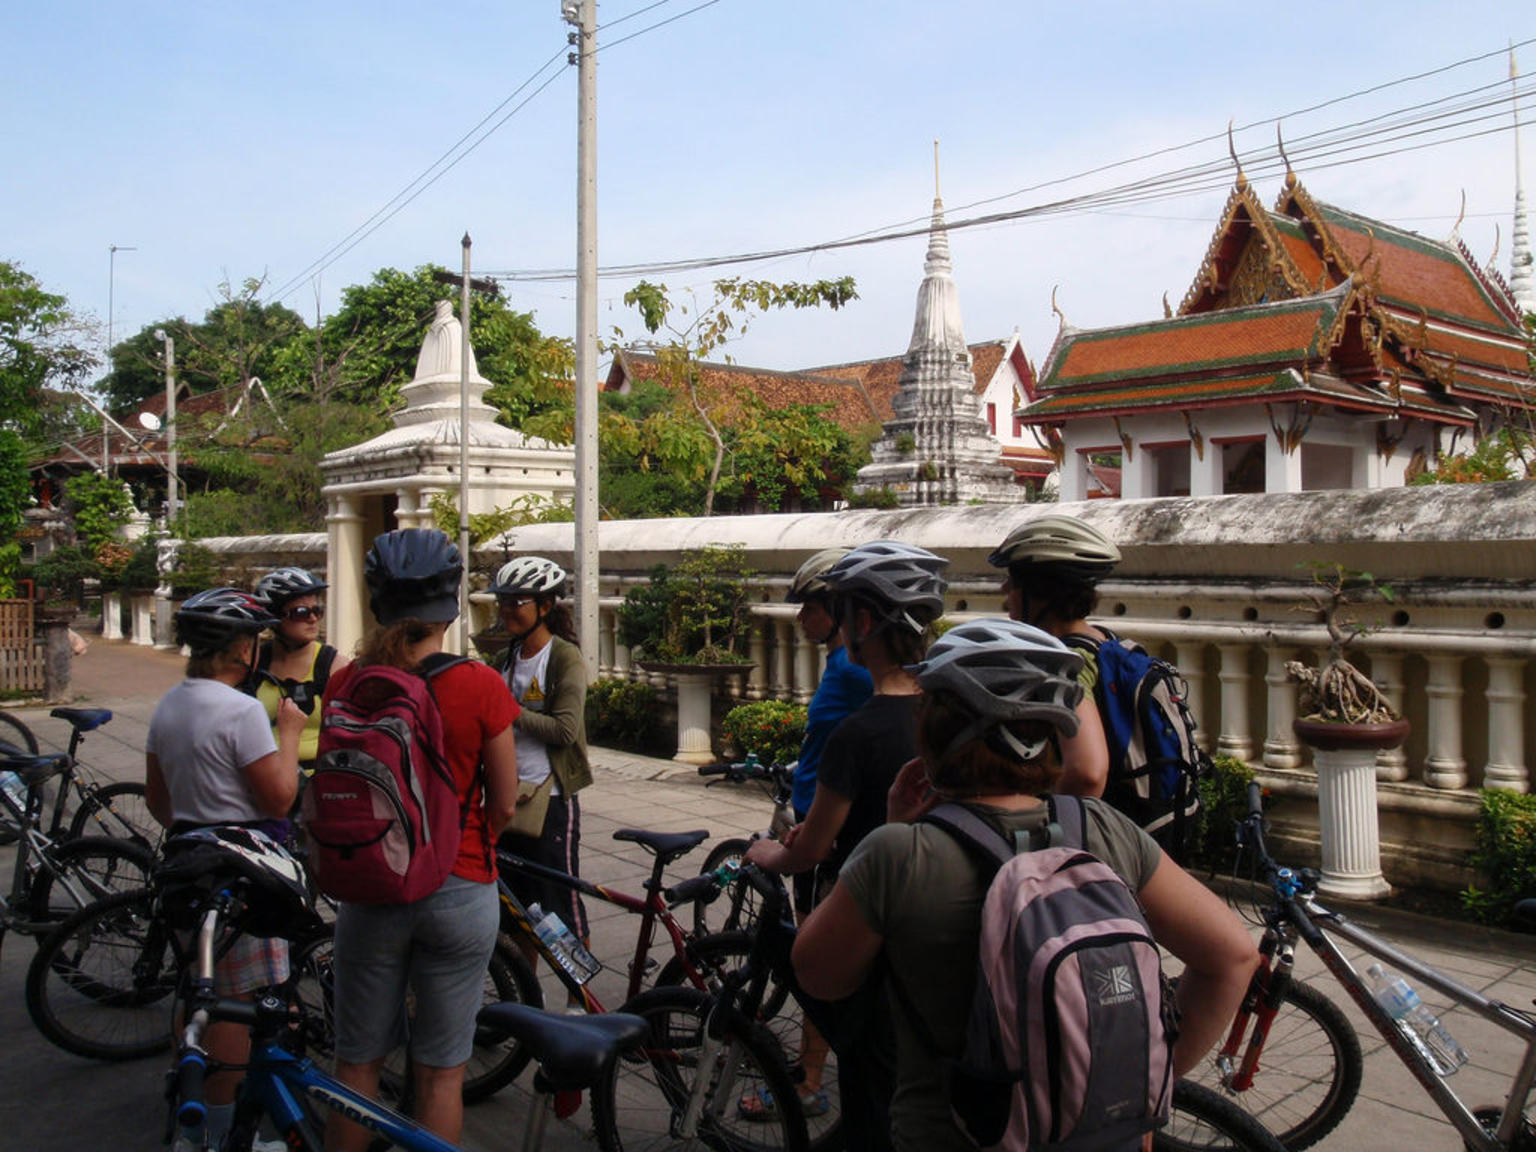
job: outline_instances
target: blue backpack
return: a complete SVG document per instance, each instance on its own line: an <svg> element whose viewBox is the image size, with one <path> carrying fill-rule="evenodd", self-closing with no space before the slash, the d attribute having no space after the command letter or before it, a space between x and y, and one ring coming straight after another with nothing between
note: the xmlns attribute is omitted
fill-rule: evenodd
<svg viewBox="0 0 1536 1152"><path fill-rule="evenodd" d="M1064 643L1095 655L1099 672L1094 698L1104 726L1111 766L1103 799L1144 827L1175 860L1183 863L1199 805L1198 780L1213 769L1209 755L1195 742L1196 723L1189 709L1187 683L1174 665L1154 656L1137 643L1101 628L1108 639L1102 643L1084 635L1063 636Z"/></svg>

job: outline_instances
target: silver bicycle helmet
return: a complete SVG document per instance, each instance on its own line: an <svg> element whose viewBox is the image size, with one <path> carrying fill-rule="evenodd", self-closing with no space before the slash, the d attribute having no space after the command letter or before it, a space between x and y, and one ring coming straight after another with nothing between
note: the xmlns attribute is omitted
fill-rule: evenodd
<svg viewBox="0 0 1536 1152"><path fill-rule="evenodd" d="M1080 655L1049 634L1030 625L1006 619L982 619L956 625L932 644L923 661L908 667L925 692L947 691L976 719L951 743L952 748L996 729L1009 747L1025 761L1038 756L1045 740L1027 746L1004 727L1015 720L1041 720L1070 737L1078 728L1076 709L1084 694L1077 678L1083 662Z"/></svg>
<svg viewBox="0 0 1536 1152"><path fill-rule="evenodd" d="M239 928L254 935L300 938L318 926L304 869L284 847L258 828L236 825L201 827L169 838L152 879L162 913L173 925L192 928L213 897L228 890L239 901Z"/></svg>
<svg viewBox="0 0 1536 1152"><path fill-rule="evenodd" d="M831 547L816 552L803 563L796 572L786 597L786 603L803 603L812 596L825 595L830 591L825 579L826 571L845 557L851 550L846 547Z"/></svg>
<svg viewBox="0 0 1536 1152"><path fill-rule="evenodd" d="M289 566L279 568L263 576L254 587L253 596L271 611L275 613L289 602L304 596L317 594L328 587L327 583L303 568Z"/></svg>
<svg viewBox="0 0 1536 1152"><path fill-rule="evenodd" d="M1121 554L1117 546L1095 528L1079 518L1064 514L1048 514L1033 519L1012 531L988 557L988 563L1000 568L1047 566L1054 572L1089 582L1104 578L1121 561Z"/></svg>
<svg viewBox="0 0 1536 1152"><path fill-rule="evenodd" d="M177 641L201 655L222 651L238 636L256 634L278 623L266 607L251 594L232 588L211 589L196 593L183 602L174 615Z"/></svg>
<svg viewBox="0 0 1536 1152"><path fill-rule="evenodd" d="M540 556L529 555L513 559L501 567L488 591L496 595L560 595L565 585L567 577L565 570L551 560Z"/></svg>
<svg viewBox="0 0 1536 1152"><path fill-rule="evenodd" d="M897 541L883 540L856 546L822 575L828 590L838 595L858 595L886 604L897 610L889 619L902 623L919 634L942 613L947 583L941 572L950 562L922 548Z"/></svg>
<svg viewBox="0 0 1536 1152"><path fill-rule="evenodd" d="M376 537L366 556L364 576L370 595L370 609L380 624L389 624L408 617L431 622L453 621L459 614L458 596L463 567L458 548L446 534L437 529L412 529L393 530Z"/></svg>

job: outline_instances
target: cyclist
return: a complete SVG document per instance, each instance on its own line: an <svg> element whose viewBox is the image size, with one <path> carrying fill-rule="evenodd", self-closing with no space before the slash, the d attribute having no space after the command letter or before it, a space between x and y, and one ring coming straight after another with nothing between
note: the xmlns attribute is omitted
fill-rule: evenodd
<svg viewBox="0 0 1536 1152"><path fill-rule="evenodd" d="M988 557L989 564L1007 570L1002 587L1009 616L1060 638L1075 634L1101 641L1107 636L1085 619L1098 608L1097 584L1120 562L1120 550L1097 530L1079 518L1061 513L1037 517L1011 532ZM1103 721L1095 704L1094 689L1098 676L1097 661L1085 651L1080 678L1084 694L1077 708L1078 724L1075 733L1062 733L1058 738L1062 756L1062 776L1057 788L1062 793L1102 797L1108 782L1110 762Z"/></svg>
<svg viewBox="0 0 1536 1152"><path fill-rule="evenodd" d="M462 1126L462 1079L473 1041L474 1017L483 1000L483 983L498 929L499 906L494 881L493 844L515 809L518 772L511 724L518 709L501 677L482 663L466 660L436 674L430 683L442 717L445 757L455 776L463 809L462 838L455 868L436 892L410 904L342 904L338 910L334 944L336 1077L356 1089L375 1095L383 1060L406 1038L407 986L415 1000L409 1031L418 1120L450 1143L457 1142ZM342 691L354 670L374 664L412 670L441 649L448 624L456 618L462 565L457 547L440 530L402 529L376 537L365 559L364 573L377 626L364 640L354 663L330 679L328 698ZM334 1152L365 1149L369 1133L332 1112L327 1121L326 1147Z"/></svg>
<svg viewBox="0 0 1536 1152"><path fill-rule="evenodd" d="M320 701L331 674L337 670L337 649L319 639L325 610L320 597L328 584L301 567L280 567L258 580L252 594L275 619L271 638L260 643L255 674L246 681L245 689L262 702L274 724L280 697L292 698L308 718L300 740L299 759L302 767L310 765L316 756L321 717Z"/></svg>
<svg viewBox="0 0 1536 1152"><path fill-rule="evenodd" d="M306 717L289 699L278 702L275 738L262 705L238 690L255 665L258 634L275 622L263 605L246 592L218 587L190 596L174 615L177 642L190 650L185 679L167 692L155 708L146 739L146 800L153 817L176 834L216 825L242 825L260 829L279 842L287 837L287 815L297 794L299 737ZM243 997L288 977L288 950L285 940L241 936L218 962L215 988L222 996ZM214 1148L231 1123L238 1073L212 1075L207 1082L208 1132ZM250 1036L243 1027L225 1022L209 1027L206 1046L214 1059L234 1065L246 1062Z"/></svg>
<svg viewBox="0 0 1536 1152"><path fill-rule="evenodd" d="M935 1152L975 1148L955 1122L945 1088L945 1062L959 1055L973 993L982 904L988 882L960 842L938 826L912 822L941 801L961 801L1005 835L1043 825L1048 813L1040 794L1054 790L1061 775L1057 738L1076 727L1081 657L1039 629L1004 619L960 624L935 643L915 672L923 693L917 735L922 757L904 769L889 795L890 823L869 835L842 868L837 885L801 929L793 949L794 970L809 994L829 998L845 997L867 980L882 952L923 1030L897 1009L898 1085L891 1117L895 1147ZM1174 862L1135 823L1097 799L1088 799L1087 845L1136 891L1158 942L1186 963L1176 996L1183 1014L1174 1055L1175 1076L1187 1071L1222 1033L1243 995L1258 955L1236 915ZM920 1038L925 1031L939 1048L933 1051Z"/></svg>
<svg viewBox="0 0 1536 1152"><path fill-rule="evenodd" d="M577 793L593 781L588 760L584 716L587 674L569 608L560 599L568 579L564 569L541 556L523 556L503 564L489 590L496 595L500 621L511 642L489 662L502 673L521 709L514 722L519 780L519 808L543 809L542 819L516 819L517 828L503 831L499 844L505 850L575 876L579 875L580 807ZM537 902L547 912L557 912L578 937L589 942L589 926L583 903L573 888L516 874L507 879L525 905ZM526 947L531 962L537 951L530 945Z"/></svg>
<svg viewBox="0 0 1536 1152"><path fill-rule="evenodd" d="M904 764L916 755L915 726L918 685L906 666L922 658L930 625L942 614L946 582L941 573L949 561L921 548L895 541L877 541L854 548L822 574L850 658L870 672L874 693L866 704L846 717L829 736L819 764L816 792L806 819L781 841L759 840L750 847L745 859L772 872L799 873L826 861L839 866L865 837L886 820L886 794ZM894 1070L890 1063L890 1021L881 989L872 986L842 1010L837 1035L830 1037L839 1057L839 1087L848 1147L877 1149L889 1146L888 1118ZM743 1100L743 1112L750 1115L756 1105Z"/></svg>

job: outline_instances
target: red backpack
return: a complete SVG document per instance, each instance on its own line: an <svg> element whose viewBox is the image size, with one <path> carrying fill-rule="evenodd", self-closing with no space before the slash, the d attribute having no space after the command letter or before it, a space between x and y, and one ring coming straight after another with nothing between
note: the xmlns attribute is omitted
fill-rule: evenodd
<svg viewBox="0 0 1536 1152"><path fill-rule="evenodd" d="M442 719L429 681L466 658L437 654L424 661L419 675L392 667L375 665L349 670L342 687L325 703L315 769L301 801L302 821L310 846L309 862L319 889L333 899L360 904L410 903L437 891L456 862L466 815L444 750Z"/></svg>

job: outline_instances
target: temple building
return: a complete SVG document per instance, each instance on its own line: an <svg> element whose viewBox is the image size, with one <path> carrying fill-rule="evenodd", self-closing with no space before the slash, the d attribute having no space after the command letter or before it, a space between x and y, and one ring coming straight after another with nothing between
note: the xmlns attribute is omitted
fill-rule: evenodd
<svg viewBox="0 0 1536 1152"><path fill-rule="evenodd" d="M1126 498L1386 487L1403 484L1442 453L1461 449L1532 405L1533 387L1528 343L1515 293L1497 272L1478 264L1456 234L1442 242L1314 200L1291 172L1274 207L1268 210L1240 172L1203 262L1176 313L1143 323L1082 331L1064 323L1016 417L1050 447L1059 464L1062 502L1109 494Z"/></svg>

